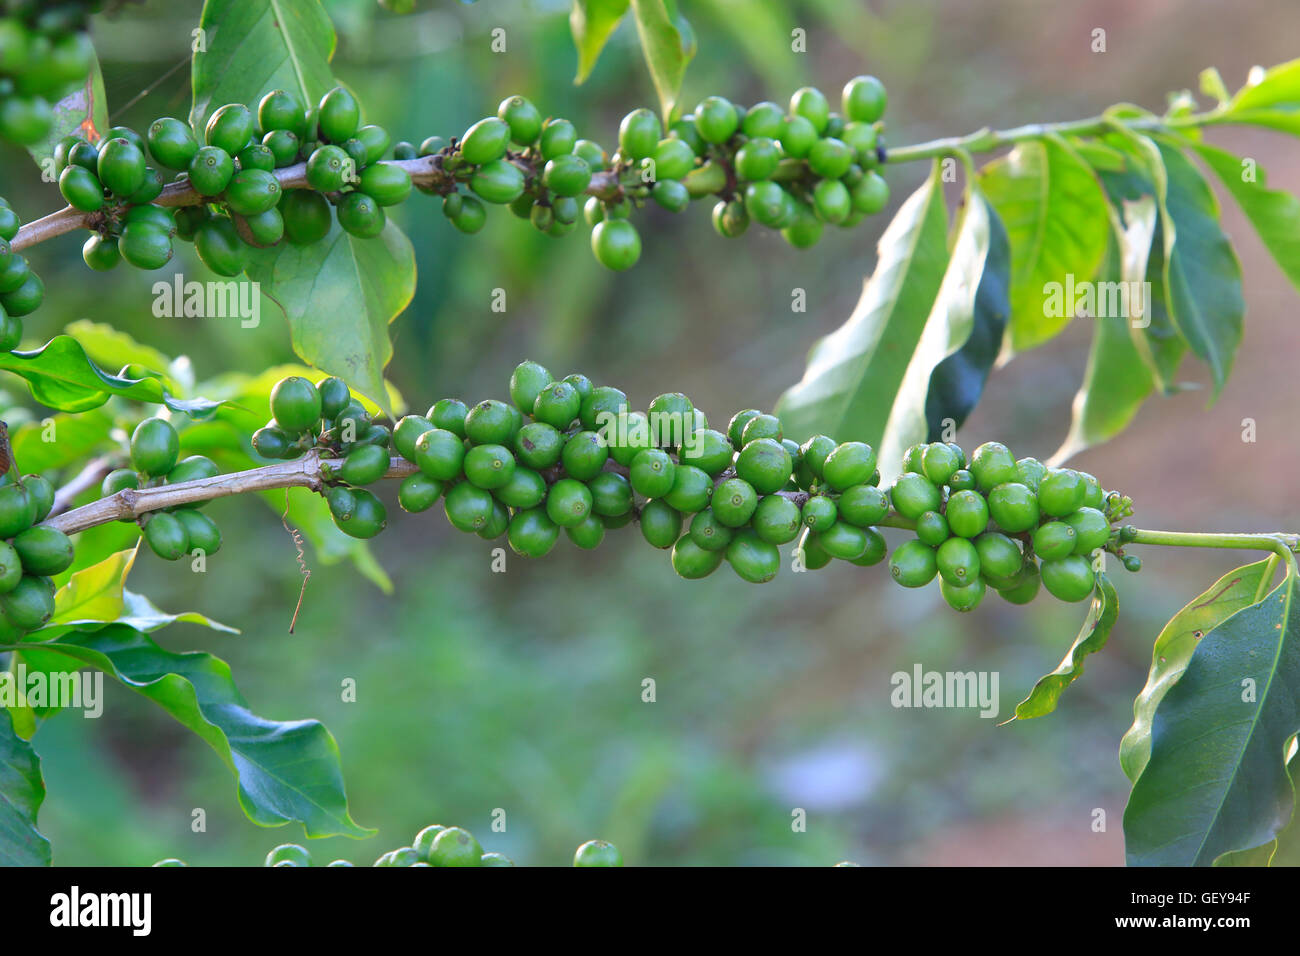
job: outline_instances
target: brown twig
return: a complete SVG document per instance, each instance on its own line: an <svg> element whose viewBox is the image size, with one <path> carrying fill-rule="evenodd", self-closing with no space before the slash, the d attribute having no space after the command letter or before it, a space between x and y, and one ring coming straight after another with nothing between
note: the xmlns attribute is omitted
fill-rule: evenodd
<svg viewBox="0 0 1300 956"><path fill-rule="evenodd" d="M132 519L156 510L251 492L303 486L319 493L325 486L323 467L342 465L340 460L323 458L315 449L297 460L191 481L143 489L125 489L102 499L47 519L43 524L70 534L122 519ZM417 471L416 465L401 458L393 458L385 478L403 478Z"/></svg>
<svg viewBox="0 0 1300 956"><path fill-rule="evenodd" d="M69 206L22 226L10 245L12 250L19 251L64 234L81 229L92 229L104 221L104 211L88 213ZM451 186L455 181L455 175L442 167L441 155L435 154L415 159L384 161L390 165L400 166L410 174L414 185L437 189ZM215 200L198 194L191 186L187 177L166 185L154 203L166 207L179 207L195 205ZM585 194L612 200L622 193L618 171L606 170L594 173ZM308 187L305 162L273 171L284 190ZM534 158L532 175L540 175L540 161Z"/></svg>

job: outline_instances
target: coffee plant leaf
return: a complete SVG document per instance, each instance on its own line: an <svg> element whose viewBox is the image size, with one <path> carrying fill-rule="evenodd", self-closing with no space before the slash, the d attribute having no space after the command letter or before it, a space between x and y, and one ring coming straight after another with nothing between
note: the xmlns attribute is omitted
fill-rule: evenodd
<svg viewBox="0 0 1300 956"><path fill-rule="evenodd" d="M1300 616L1296 604L1297 576L1293 562L1284 580L1263 599L1237 610L1200 635L1180 676L1164 693L1151 716L1150 753L1135 781L1123 819L1129 865L1210 865L1225 853L1253 848L1272 842L1293 816L1294 789L1285 764L1289 747L1300 728ZM1188 776L1188 767L1202 768L1203 772Z"/></svg>
<svg viewBox="0 0 1300 956"><path fill-rule="evenodd" d="M990 372L999 355L1010 311L1010 251L1005 229L1000 219L984 199L975 193L988 215L988 245L973 304L972 321L963 343L936 366L930 378L928 391L925 396L926 441L940 440L950 426L956 428L962 424L978 402Z"/></svg>
<svg viewBox="0 0 1300 956"><path fill-rule="evenodd" d="M1143 278L1149 285L1145 328L1139 323L1129 323L1130 335L1153 380L1153 387L1167 396L1181 390L1176 378L1188 345L1171 317L1165 281L1165 234L1175 232L1162 200L1166 192L1166 178L1163 161L1155 144L1148 138L1127 130L1118 132L1107 140L1124 159L1119 170L1093 165L1108 198L1112 220L1129 221L1119 212L1126 204L1150 199L1156 206L1157 213L1154 231L1146 252L1146 272ZM1135 257L1141 253L1132 245L1141 235L1125 228L1125 240L1120 244L1126 255ZM1138 278L1134 262L1124 275L1132 281Z"/></svg>
<svg viewBox="0 0 1300 956"><path fill-rule="evenodd" d="M1300 58L1258 72L1252 79L1233 96L1220 122L1260 126L1300 136Z"/></svg>
<svg viewBox="0 0 1300 956"><path fill-rule="evenodd" d="M1266 559L1236 569L1222 577L1173 616L1156 638L1153 649L1153 659L1146 684L1134 702L1134 722L1122 739L1119 754L1122 769L1130 781L1136 781L1145 767L1151 751L1152 721L1157 708L1167 691L1179 680L1200 640L1233 614L1254 603L1270 561Z"/></svg>
<svg viewBox="0 0 1300 956"><path fill-rule="evenodd" d="M905 201L879 241L877 265L849 319L835 331L819 340L810 351L803 379L782 394L776 408L788 437L801 441L818 432L879 445L895 395L936 300L948 266L947 219L940 180L940 167L936 163L926 181Z"/></svg>
<svg viewBox="0 0 1300 956"><path fill-rule="evenodd" d="M1044 343L1060 332L1072 318L1071 304L1052 300L1053 283L1064 289L1069 276L1076 284L1092 280L1104 257L1109 227L1104 195L1091 169L1063 138L1052 136L1018 145L1011 153L984 166L979 173L980 186L1005 224L1011 247L1011 316L1006 348L1011 353L1022 352Z"/></svg>
<svg viewBox="0 0 1300 956"><path fill-rule="evenodd" d="M390 221L379 236L367 240L350 235L335 223L329 236L305 248L285 243L266 249L250 249L246 271L250 279L261 283L263 293L281 308L289 322L295 352L309 365L342 377L391 416L392 410L382 372L393 353L387 326L408 306L414 296L416 277L414 250L408 237Z"/></svg>
<svg viewBox="0 0 1300 956"><path fill-rule="evenodd" d="M163 405L173 412L182 412L200 420L217 411L219 404L200 397L181 399L173 396L161 382L151 377L136 379L106 373L91 360L80 343L70 335L58 335L36 351L0 352L0 369L9 371L26 380L34 399L53 409L66 412L80 412L98 408L115 396L142 402Z"/></svg>
<svg viewBox="0 0 1300 956"><path fill-rule="evenodd" d="M685 72L695 52L694 35L689 25L678 12L676 0L630 0L634 19L636 23L644 57L660 102L663 118L669 122L677 115L677 102Z"/></svg>
<svg viewBox="0 0 1300 956"><path fill-rule="evenodd" d="M60 140L71 134L79 134L91 142L97 141L109 128L107 102L100 65L96 56L84 85L69 93L52 105L54 120L50 133L41 141L27 150L37 164L44 167L52 161L55 148Z"/></svg>
<svg viewBox="0 0 1300 956"><path fill-rule="evenodd" d="M1241 267L1235 251L1221 228L1217 201L1204 178L1182 151L1165 141L1157 142L1167 177L1167 193L1161 201L1165 219L1174 233L1165 232L1165 291L1173 319L1192 352L1208 364L1213 380L1212 402L1218 396L1230 372L1242 334L1244 314Z"/></svg>
<svg viewBox="0 0 1300 956"><path fill-rule="evenodd" d="M623 19L629 7L630 0L574 0L570 15L570 27L578 54L578 64L574 82L580 84L589 76L608 40Z"/></svg>
<svg viewBox="0 0 1300 956"><path fill-rule="evenodd" d="M110 434L114 426L114 419L105 409L101 408L78 414L57 413L41 421L25 423L10 433L14 457L24 472L42 474L61 469L83 466L102 450L112 446ZM48 440L52 436L57 436L57 440Z"/></svg>
<svg viewBox="0 0 1300 956"><path fill-rule="evenodd" d="M192 96L190 124L201 137L210 114L225 103L243 103L255 110L260 97L271 90L282 89L296 94L305 106L313 106L336 84L329 65L336 43L334 27L318 0L206 0L201 15L191 70Z"/></svg>
<svg viewBox="0 0 1300 956"><path fill-rule="evenodd" d="M1017 720L1043 716L1053 711L1066 688L1083 674L1085 657L1101 650L1105 645L1118 617L1118 599L1113 585L1103 572L1097 575L1096 586L1088 613L1077 637L1056 669L1039 679L1025 700L1017 705L1012 719Z"/></svg>
<svg viewBox="0 0 1300 956"><path fill-rule="evenodd" d="M1113 314L1097 315L1083 382L1073 402L1071 426L1065 441L1048 462L1056 466L1087 448L1110 439L1125 429L1154 389L1154 379L1131 334L1133 319L1123 314ZM1150 251L1157 224L1157 209L1153 196L1143 196L1138 201L1124 202L1122 214L1115 216L1115 232L1100 278L1102 282L1124 283L1123 288L1133 289L1146 278ZM1152 303L1143 303L1149 311Z"/></svg>
<svg viewBox="0 0 1300 956"><path fill-rule="evenodd" d="M224 633L239 634L238 630L211 619L197 612L168 613L158 608L147 598L126 588L126 580L133 568L138 546L113 554L90 567L75 572L55 594L55 612L46 628L97 628L110 623L125 624L141 631L152 632L173 623L193 623Z"/></svg>
<svg viewBox="0 0 1300 956"><path fill-rule="evenodd" d="M16 732L14 718L11 709L0 707L0 866L50 866L52 857L50 842L37 830L37 816L46 792L39 758L31 744Z"/></svg>
<svg viewBox="0 0 1300 956"><path fill-rule="evenodd" d="M140 365L163 376L170 388L176 385L172 371L179 365L189 365L188 357L173 359L157 349L139 342L132 336L104 322L82 319L68 324L63 331L79 341L92 361L102 367L121 369L128 365Z"/></svg>
<svg viewBox="0 0 1300 956"><path fill-rule="evenodd" d="M1297 801L1294 789L1300 782L1300 751L1293 742L1291 757L1287 765L1287 771L1293 787L1293 809L1290 821L1274 840L1252 849L1227 853L1216 861L1214 865L1231 867L1300 866L1300 821L1296 812Z"/></svg>
<svg viewBox="0 0 1300 956"><path fill-rule="evenodd" d="M158 646L148 635L129 626L112 624L93 631L68 631L54 641L41 643L31 651L62 656L97 669L155 703L210 745L236 778L238 802L247 817L257 825L271 827L299 821L309 837L336 836L366 837L376 832L356 824L350 817L337 744L326 728L317 720L274 721L253 714L235 686L228 664L204 652L173 653Z"/></svg>
<svg viewBox="0 0 1300 956"><path fill-rule="evenodd" d="M1210 144L1197 144L1193 149L1216 174L1255 228L1265 246L1294 286L1300 289L1300 198L1287 191L1268 189L1266 172L1252 160L1236 156Z"/></svg>
<svg viewBox="0 0 1300 956"><path fill-rule="evenodd" d="M896 392L880 444L883 482L892 480L907 448L915 443L930 440L930 434L943 428L942 419L963 420L978 398L991 363L996 359L1006 316L1006 273L1005 236L990 206L977 192L968 193L958 222L946 273ZM969 342L978 323L981 338L963 359L962 366L947 365ZM986 270L991 255L1000 260L1003 272L999 276L996 262ZM995 242L1000 246L997 252L990 248Z"/></svg>

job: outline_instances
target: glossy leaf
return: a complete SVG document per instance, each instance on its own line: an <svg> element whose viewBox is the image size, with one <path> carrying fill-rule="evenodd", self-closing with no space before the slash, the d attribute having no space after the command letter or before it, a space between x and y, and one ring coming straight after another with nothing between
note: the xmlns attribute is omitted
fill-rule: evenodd
<svg viewBox="0 0 1300 956"><path fill-rule="evenodd" d="M1193 352L1209 365L1214 384L1213 397L1217 397L1228 377L1242 333L1244 306L1240 263L1220 225L1217 200L1196 167L1175 147L1157 141L1168 179L1168 190L1163 203L1174 236L1165 231L1165 289L1172 318Z"/></svg>
<svg viewBox="0 0 1300 956"><path fill-rule="evenodd" d="M179 654L163 650L141 631L117 624L87 632L69 631L54 641L39 645L41 654L56 654L96 668L154 702L211 746L236 778L238 801L249 820L264 827L301 821L308 837L343 835L362 837L373 834L350 819L336 743L324 726L314 720L274 721L253 714L235 687L228 665L212 655L194 652Z"/></svg>
<svg viewBox="0 0 1300 956"><path fill-rule="evenodd" d="M35 399L48 407L64 412L81 412L100 407L111 397L116 396L141 402L161 404L176 412L182 412L199 419L212 415L219 404L202 398L179 399L171 395L161 382L154 378L132 379L106 373L90 360L84 348L71 336L59 335L37 350L0 353L0 369L8 370L26 380Z"/></svg>
<svg viewBox="0 0 1300 956"><path fill-rule="evenodd" d="M973 410L981 395L989 373L1000 352L1010 311L1010 249L1001 220L982 197L980 198L988 214L988 248L976 293L971 327L963 345L938 364L931 376L925 403L925 412L928 429L927 440L936 442L944 434L949 420L958 428Z"/></svg>
<svg viewBox="0 0 1300 956"><path fill-rule="evenodd" d="M969 407L953 409L951 417L964 416L981 390L988 365L973 377L974 397L960 394L961 381L953 375L944 380L950 388L938 395L931 386L941 365L968 342L976 323L977 303L995 230L1005 251L1005 242L991 209L982 197L975 193L968 195L956 229L951 255L942 283L898 387L879 446L883 482L890 483L906 448L917 442L926 441L932 427L927 413L932 408L941 419L950 415L944 399L950 397L960 402L969 398ZM1006 317L1004 299L1000 310L993 304L993 320L1001 326ZM996 346L988 363L996 358ZM1000 289L1005 296L1005 281Z"/></svg>
<svg viewBox="0 0 1300 956"><path fill-rule="evenodd" d="M946 240L947 222L937 164L926 182L905 201L879 241L877 266L851 316L842 326L813 345L803 379L784 393L776 407L788 437L801 441L819 432L845 440L860 440L879 446L890 410L943 282L949 259Z"/></svg>
<svg viewBox="0 0 1300 956"><path fill-rule="evenodd" d="M0 867L33 866L49 866L51 862L50 842L37 830L37 816L46 792L39 757L29 743L15 733L11 712L0 706Z"/></svg>
<svg viewBox="0 0 1300 956"><path fill-rule="evenodd" d="M137 341L133 336L106 323L83 319L69 323L64 330L81 344L90 358L101 367L122 369L129 364L139 365L159 374L166 374L174 361L156 348Z"/></svg>
<svg viewBox="0 0 1300 956"><path fill-rule="evenodd" d="M279 88L295 93L306 106L314 106L335 83L329 64L335 48L335 33L331 22L318 0L206 0L199 23L203 47L193 57L191 73L193 96L190 123L201 134L212 111L227 103L243 103L254 107L265 93Z"/></svg>
<svg viewBox="0 0 1300 956"><path fill-rule="evenodd" d="M1270 564L1267 559L1234 570L1220 579L1171 618L1155 639L1152 663L1146 684L1134 703L1134 722L1122 739L1119 754L1122 769L1131 781L1136 781L1150 756L1152 721L1157 708L1167 691L1178 681L1200 640L1230 616L1255 602Z"/></svg>
<svg viewBox="0 0 1300 956"><path fill-rule="evenodd" d="M407 307L414 295L416 274L414 250L407 236L390 221L379 236L368 240L354 237L335 225L327 238L305 248L285 243L266 249L248 249L247 276L262 284L263 293L281 307L289 322L295 352L311 365L344 378L351 386L391 412L382 372L392 354L387 325Z"/></svg>
<svg viewBox="0 0 1300 956"><path fill-rule="evenodd" d="M1300 200L1292 193L1267 188L1267 173L1252 160L1243 159L1209 144L1197 144L1194 149L1216 174L1237 202L1282 270L1296 287L1300 290Z"/></svg>
<svg viewBox="0 0 1300 956"><path fill-rule="evenodd" d="M1210 865L1225 853L1259 847L1275 839L1292 817L1294 793L1285 763L1291 741L1300 730L1300 625L1294 599L1298 580L1293 565L1284 581L1265 598L1234 612L1201 634L1180 676L1163 694L1151 719L1150 754L1135 782L1124 817L1127 856L1131 865Z"/></svg>
<svg viewBox="0 0 1300 956"><path fill-rule="evenodd" d="M1083 674L1085 657L1099 651L1105 646L1118 615L1118 602L1115 590L1105 573L1097 575L1096 586L1088 613L1077 637L1056 669L1040 678L1024 701L1017 705L1012 719L1025 719L1042 716L1054 711L1061 696L1067 687Z"/></svg>
<svg viewBox="0 0 1300 956"><path fill-rule="evenodd" d="M1089 166L1059 136L1021 143L1010 154L986 165L979 173L980 186L1004 222L1011 246L1011 315L1007 348L1016 353L1043 344L1061 331L1072 318L1069 307L1062 309L1053 297L1053 285L1063 286L1071 276L1075 285L1092 279L1105 255L1109 227L1104 195Z"/></svg>
<svg viewBox="0 0 1300 956"><path fill-rule="evenodd" d="M151 632L174 623L195 623L224 633L239 634L238 630L213 620L196 612L167 613L159 609L147 598L126 588L125 583L133 567L139 546L112 554L95 565L75 572L55 594L55 613L46 627L98 628L108 623L125 624L137 630Z"/></svg>
<svg viewBox="0 0 1300 956"><path fill-rule="evenodd" d="M1294 809L1297 803L1295 788L1300 785L1300 754L1293 743L1291 757L1287 765L1288 775L1291 779L1293 790L1293 809L1291 819L1274 840L1252 849L1227 853L1214 862L1216 866L1248 867L1281 866L1291 867L1300 866L1300 819Z"/></svg>
<svg viewBox="0 0 1300 956"><path fill-rule="evenodd" d="M695 41L689 25L678 12L676 0L630 0L641 43L644 58L660 101L662 115L665 120L672 120L677 112L677 102L686 69L695 53Z"/></svg>
<svg viewBox="0 0 1300 956"><path fill-rule="evenodd" d="M82 135L87 141L95 142L105 134L109 128L108 110L101 68L96 56L84 85L68 94L53 104L54 121L52 129L43 141L27 149L38 165L45 166L52 161L55 148L61 139L72 134ZM54 171L50 164L50 173Z"/></svg>
<svg viewBox="0 0 1300 956"><path fill-rule="evenodd" d="M1123 159L1119 170L1095 165L1113 210L1148 198L1155 202L1157 211L1155 229L1148 247L1145 280L1150 286L1146 327L1129 324L1130 335L1153 380L1154 387L1163 394L1171 394L1179 390L1175 377L1187 350L1186 342L1170 315L1165 278L1165 229L1173 231L1163 199L1167 191L1167 180L1163 160L1155 144L1147 137L1125 130L1119 130L1107 141ZM1136 272L1130 267L1128 275L1135 278Z"/></svg>
<svg viewBox="0 0 1300 956"><path fill-rule="evenodd" d="M594 67L602 50L628 10L630 0L574 0L570 15L570 26L578 54L578 65L574 83L583 83Z"/></svg>

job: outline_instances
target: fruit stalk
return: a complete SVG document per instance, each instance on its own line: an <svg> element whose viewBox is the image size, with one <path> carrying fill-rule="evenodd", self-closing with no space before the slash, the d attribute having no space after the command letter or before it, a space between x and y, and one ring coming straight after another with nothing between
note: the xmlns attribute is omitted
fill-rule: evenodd
<svg viewBox="0 0 1300 956"><path fill-rule="evenodd" d="M1196 128L1218 122L1221 109L1180 117L1160 117L1125 119L1102 115L1073 121L1027 124L1005 130L992 130L986 127L964 136L942 138L922 143L886 149L884 161L891 164L934 159L962 153L985 153L1026 141L1054 135L1085 136L1101 135L1120 125L1136 132Z"/></svg>
<svg viewBox="0 0 1300 956"><path fill-rule="evenodd" d="M152 511L251 492L303 486L316 491L324 490L326 479L325 470L342 464L342 460L325 458L313 450L294 460L213 477L143 489L127 488L94 502L48 518L42 525L71 534L114 521L137 518ZM393 457L385 478L404 478L418 470L415 464Z"/></svg>
<svg viewBox="0 0 1300 956"><path fill-rule="evenodd" d="M1293 552L1300 551L1300 535L1292 533L1227 533L1177 532L1137 529L1126 538L1130 543L1161 546L1190 547L1270 551L1294 562Z"/></svg>
<svg viewBox="0 0 1300 956"><path fill-rule="evenodd" d="M20 251L59 236L82 229L93 229L104 219L103 211L89 213L67 206L40 219L24 224L10 244L11 250ZM414 185L436 188L455 185L454 173L443 168L441 157L435 154L408 160L385 160L378 164L400 167L409 174ZM153 203L159 206L175 208L210 202L211 198L200 195L186 179L167 184ZM591 181L584 194L605 199L614 198L620 190L619 175L614 169L592 173ZM276 169L272 171L283 190L309 188L305 161L295 165ZM541 176L540 164L521 158L512 158L512 162L532 176Z"/></svg>

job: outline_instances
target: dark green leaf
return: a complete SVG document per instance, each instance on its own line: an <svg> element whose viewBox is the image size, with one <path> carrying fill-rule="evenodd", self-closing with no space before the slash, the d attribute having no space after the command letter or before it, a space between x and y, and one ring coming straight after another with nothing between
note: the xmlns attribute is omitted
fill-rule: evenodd
<svg viewBox="0 0 1300 956"><path fill-rule="evenodd" d="M0 867L29 866L49 866L51 862L51 844L36 828L37 815L45 794L45 785L42 777L39 758L30 744L15 733L10 711L0 706Z"/></svg>
<svg viewBox="0 0 1300 956"><path fill-rule="evenodd" d="M335 48L335 34L331 21L317 0L206 0L199 24L204 49L195 51L192 64L193 102L190 117L191 126L201 133L212 111L226 103L241 103L254 107L265 93L279 88L296 94L306 106L314 106L325 93L336 85L329 64Z"/></svg>
<svg viewBox="0 0 1300 956"><path fill-rule="evenodd" d="M416 273L413 247L405 234L390 221L380 236L370 239L355 238L335 225L328 237L306 248L283 243L268 249L249 249L247 276L261 283L264 294L279 305L289 320L295 352L311 365L344 378L354 390L368 396L391 414L382 372L392 354L387 325L408 306L414 294Z"/></svg>
<svg viewBox="0 0 1300 956"><path fill-rule="evenodd" d="M689 26L677 11L675 0L630 0L641 43L644 57L659 98L664 119L669 122L677 113L677 100L686 69L695 52L694 38Z"/></svg>
<svg viewBox="0 0 1300 956"><path fill-rule="evenodd" d="M374 833L355 824L348 811L337 745L325 727L315 720L275 721L253 715L235 686L228 665L212 655L197 652L177 654L162 649L143 633L116 623L92 632L69 631L55 641L24 649L23 654L61 655L100 670L159 705L213 748L236 778L239 803L250 820L263 827L301 821L308 837L343 835L363 837Z"/></svg>
<svg viewBox="0 0 1300 956"><path fill-rule="evenodd" d="M1060 332L1073 317L1068 307L1062 309L1052 289L1063 287L1069 276L1077 284L1090 280L1100 266L1106 250L1109 226L1104 196L1093 172L1065 141L1056 136L1020 144L1010 154L986 165L978 174L981 187L1004 222L1011 247L1011 316L1007 348L1018 353L1044 343Z"/></svg>
<svg viewBox="0 0 1300 956"><path fill-rule="evenodd" d="M1229 374L1242 333L1244 310L1240 264L1219 223L1219 209L1215 197L1196 167L1176 148L1162 142L1157 142L1167 175L1167 193L1162 203L1174 233L1164 232L1166 292L1173 320L1194 353L1209 365L1214 382L1213 397L1217 398Z"/></svg>
<svg viewBox="0 0 1300 956"><path fill-rule="evenodd" d="M1266 247L1293 284L1300 288L1300 199L1288 192L1268 189L1266 172L1251 160L1247 161L1207 144L1197 144L1194 148L1221 180L1255 227Z"/></svg>
<svg viewBox="0 0 1300 956"><path fill-rule="evenodd" d="M934 385L944 364L969 342L973 331L980 324L981 345L988 345L990 323L1000 332L1006 322L1005 238L995 214L982 196L972 190L963 204L944 278L898 387L879 446L879 456L882 463L899 462L908 446L926 440L932 429L943 429L942 419L964 417L981 391L989 366L950 368L937 391ZM994 255L994 275L985 287L986 265ZM996 358L997 344L993 342L989 365ZM996 275L998 257L1004 267L1002 275ZM968 382L960 380L963 370L971 373ZM882 480L889 481L893 476L882 469ZM995 290L1003 296L1000 302L988 290ZM999 243L999 251L991 251L992 244ZM987 295L980 300L982 287Z"/></svg>
<svg viewBox="0 0 1300 956"><path fill-rule="evenodd" d="M0 368L10 371L26 380L35 399L48 407L61 411L79 412L100 407L114 395L140 402L162 404L173 411L185 413L195 418L203 418L212 414L220 404L200 398L183 400L173 397L156 378L132 379L106 373L91 361L83 347L72 336L60 335L52 339L43 347L33 351L0 353Z"/></svg>
<svg viewBox="0 0 1300 956"><path fill-rule="evenodd" d="M578 65L574 83L581 83L588 77L606 43L626 13L631 0L574 0L570 16L570 27L578 53Z"/></svg>
<svg viewBox="0 0 1300 956"><path fill-rule="evenodd" d="M1227 853L1215 862L1216 866L1246 867L1281 866L1291 867L1300 866L1300 821L1294 809L1297 803L1295 789L1300 783L1300 753L1294 753L1287 764L1287 770L1293 786L1293 810L1291 820L1274 840L1252 849Z"/></svg>
<svg viewBox="0 0 1300 956"><path fill-rule="evenodd" d="M989 373L999 354L1010 310L1010 249L1001 220L981 196L979 201L988 209L989 227L988 249L975 298L973 320L968 337L958 350L940 362L931 376L925 407L929 441L940 440L949 419L959 428L978 402Z"/></svg>
<svg viewBox="0 0 1300 956"><path fill-rule="evenodd" d="M1267 845L1288 824L1293 812L1293 786L1286 769L1288 748L1300 728L1300 616L1295 613L1296 576L1293 564L1285 580L1262 600L1236 611L1201 633L1183 671L1159 701L1151 721L1149 757L1136 780L1124 815L1126 850L1130 865L1210 865L1225 853Z"/></svg>
<svg viewBox="0 0 1300 956"><path fill-rule="evenodd" d="M1270 561L1266 559L1234 570L1220 579L1171 618L1155 639L1152 664L1146 684L1134 703L1134 722L1121 741L1119 756L1122 769L1131 781L1135 781L1142 772L1150 755L1152 721L1157 708L1167 691L1178 680L1203 636L1218 627L1225 619L1255 602L1262 586L1266 572L1270 573Z"/></svg>
<svg viewBox="0 0 1300 956"><path fill-rule="evenodd" d="M940 289L948 263L946 215L937 163L927 181L905 201L879 241L877 265L851 317L839 328L813 345L803 379L784 393L776 406L788 436L801 441L819 432L845 440L860 440L879 446L892 405Z"/></svg>
<svg viewBox="0 0 1300 956"><path fill-rule="evenodd" d="M1113 211L1148 198L1156 203L1157 215L1155 230L1147 250L1147 266L1145 279L1150 285L1151 293L1147 304L1149 324L1144 328L1129 324L1130 335L1153 380L1154 387L1162 393L1171 394L1179 389L1174 378L1188 347L1169 312L1165 281L1165 256L1164 231L1168 214L1159 198L1167 192L1165 170L1159 151L1150 139L1126 130L1108 138L1108 149L1124 157L1119 170L1106 166L1093 166L1102 182ZM1135 234L1123 243L1130 254L1137 254L1132 241L1139 237ZM1134 268L1128 268L1130 278L1136 275Z"/></svg>
<svg viewBox="0 0 1300 956"><path fill-rule="evenodd" d="M1025 700L1016 706L1013 719L1026 719L1045 715L1055 710L1060 697L1066 688L1084 672L1084 657L1102 650L1118 616L1117 594L1105 573L1097 574L1097 583L1087 617L1077 637L1056 669L1039 679Z"/></svg>
<svg viewBox="0 0 1300 956"><path fill-rule="evenodd" d="M52 162L55 147L65 136L76 133L93 142L103 136L109 128L107 104L100 64L95 57L85 84L53 104L54 122L52 129L43 141L27 149L39 166ZM51 164L48 171L55 172Z"/></svg>

